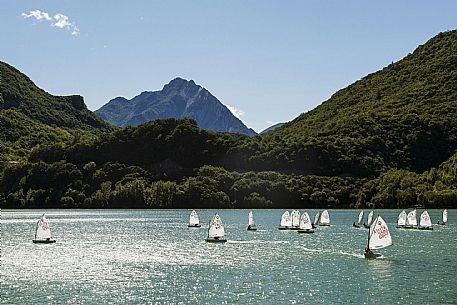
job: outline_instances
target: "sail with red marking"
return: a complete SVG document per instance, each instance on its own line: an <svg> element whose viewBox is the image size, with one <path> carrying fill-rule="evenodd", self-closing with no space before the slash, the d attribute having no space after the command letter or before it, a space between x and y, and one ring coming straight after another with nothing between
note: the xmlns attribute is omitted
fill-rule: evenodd
<svg viewBox="0 0 457 305"><path fill-rule="evenodd" d="M380 215L378 216L373 223L370 228L369 233L369 240L368 245L369 249L380 249L392 245L392 239L387 225Z"/></svg>
<svg viewBox="0 0 457 305"><path fill-rule="evenodd" d="M215 214L212 219L209 226L208 233L208 237L211 238L217 238L224 237L225 233L225 230L221 219L219 215L217 214Z"/></svg>
<svg viewBox="0 0 457 305"><path fill-rule="evenodd" d="M320 225L330 225L330 221L329 214L327 210L325 210L321 213L320 220Z"/></svg>
<svg viewBox="0 0 457 305"><path fill-rule="evenodd" d="M45 214L43 214L41 218L38 220L36 229L35 240L42 240L51 239L51 232L49 224L45 216Z"/></svg>
<svg viewBox="0 0 457 305"><path fill-rule="evenodd" d="M300 220L299 229L304 230L312 230L312 226L310 218L307 212L305 211L302 215Z"/></svg>
<svg viewBox="0 0 457 305"><path fill-rule="evenodd" d="M425 211L421 214L420 219L419 227L420 226L422 228L430 228L432 227L432 223L428 212L426 211Z"/></svg>
<svg viewBox="0 0 457 305"><path fill-rule="evenodd" d="M285 211L282 216L281 219L280 226L285 227L291 227L292 225L292 218L290 216L289 211Z"/></svg>
<svg viewBox="0 0 457 305"><path fill-rule="evenodd" d="M397 224L399 226L405 226L406 222L407 216L406 212L404 210L399 214Z"/></svg>

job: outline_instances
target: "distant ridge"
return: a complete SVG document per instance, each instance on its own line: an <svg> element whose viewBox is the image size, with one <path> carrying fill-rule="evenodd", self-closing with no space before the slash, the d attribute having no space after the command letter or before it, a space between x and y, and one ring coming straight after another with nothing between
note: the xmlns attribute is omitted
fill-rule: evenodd
<svg viewBox="0 0 457 305"><path fill-rule="evenodd" d="M281 127L282 126L286 124L287 123L279 123L275 124L265 129L258 134L263 134L267 132L269 132Z"/></svg>
<svg viewBox="0 0 457 305"><path fill-rule="evenodd" d="M173 118L179 119L184 118L194 119L200 128L214 131L239 133L251 136L258 134L255 131L245 126L243 122L232 114L228 108L224 105L206 89L198 85L192 80L188 81L178 77L168 83L159 91L145 91L130 100L122 97L117 97L111 100L95 112L99 117L112 124L123 127L130 126L136 126L149 121L158 119Z"/></svg>

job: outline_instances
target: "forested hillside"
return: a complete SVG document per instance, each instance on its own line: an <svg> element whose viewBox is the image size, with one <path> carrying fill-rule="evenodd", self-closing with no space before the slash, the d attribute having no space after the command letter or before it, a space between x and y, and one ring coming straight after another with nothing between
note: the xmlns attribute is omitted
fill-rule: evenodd
<svg viewBox="0 0 457 305"><path fill-rule="evenodd" d="M54 96L37 87L28 77L13 67L0 61L0 161L13 160L27 154L28 150L40 143L48 143L54 141L66 141L78 137L91 137L104 132L113 130L113 128L88 110L81 96Z"/></svg>

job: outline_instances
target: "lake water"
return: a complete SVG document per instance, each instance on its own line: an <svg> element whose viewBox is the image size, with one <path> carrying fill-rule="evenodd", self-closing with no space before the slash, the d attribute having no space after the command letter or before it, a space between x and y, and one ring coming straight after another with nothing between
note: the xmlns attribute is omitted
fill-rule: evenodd
<svg viewBox="0 0 457 305"><path fill-rule="evenodd" d="M259 231L246 232L248 210L218 210L225 226L228 242L224 244L205 243L207 224L215 210L198 210L203 227L187 229L189 211L179 210L51 210L45 211L57 243L46 245L33 244L35 223L44 210L1 210L1 304L418 304L457 304L457 210L449 210L449 225L435 226L433 231L401 230L394 228L399 210L383 210L377 211L388 223L395 245L378 251L384 255L384 259L364 260L363 255L368 230L351 228L358 212L354 210L329 210L332 226L327 228L318 228L314 234L299 234L295 231L281 231L277 229L282 210L253 210ZM441 210L428 210L434 224L440 219ZM314 217L315 211L311 209L310 216Z"/></svg>

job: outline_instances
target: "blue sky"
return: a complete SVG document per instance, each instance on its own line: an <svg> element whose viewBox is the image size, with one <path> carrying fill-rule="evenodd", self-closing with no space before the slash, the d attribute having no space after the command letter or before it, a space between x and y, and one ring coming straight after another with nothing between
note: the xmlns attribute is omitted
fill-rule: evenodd
<svg viewBox="0 0 457 305"><path fill-rule="evenodd" d="M17 1L2 1L0 8L0 60L8 62L29 76L36 84L52 94L60 95L77 94L83 95L90 110L95 110L116 96L131 98L143 91L159 90L172 79L178 76L192 80L208 89L223 103L240 111L240 117L248 126L260 131L274 123L288 121L320 104L338 90L404 56L440 32L457 28L457 1L267 1L263 0L221 1L129 1L81 0Z"/></svg>

